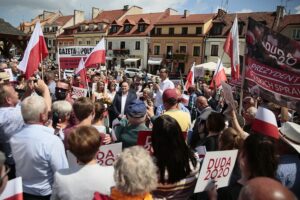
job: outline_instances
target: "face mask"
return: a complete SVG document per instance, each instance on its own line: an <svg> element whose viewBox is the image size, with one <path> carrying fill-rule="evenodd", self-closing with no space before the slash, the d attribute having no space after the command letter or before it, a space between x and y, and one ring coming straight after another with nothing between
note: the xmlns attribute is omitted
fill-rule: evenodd
<svg viewBox="0 0 300 200"><path fill-rule="evenodd" d="M55 96L57 100L65 100L67 96L67 91L64 89L56 88L55 92Z"/></svg>

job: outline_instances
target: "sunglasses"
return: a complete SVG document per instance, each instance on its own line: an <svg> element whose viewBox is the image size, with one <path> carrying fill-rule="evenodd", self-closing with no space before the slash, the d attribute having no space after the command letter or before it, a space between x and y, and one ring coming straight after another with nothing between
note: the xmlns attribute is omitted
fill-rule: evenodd
<svg viewBox="0 0 300 200"><path fill-rule="evenodd" d="M55 91L60 92L67 92L68 90L63 88L59 88L57 87L56 86Z"/></svg>
<svg viewBox="0 0 300 200"><path fill-rule="evenodd" d="M12 169L8 166L6 165L4 166L5 168L5 172L0 178L0 186L2 186L4 178L6 177L11 170Z"/></svg>

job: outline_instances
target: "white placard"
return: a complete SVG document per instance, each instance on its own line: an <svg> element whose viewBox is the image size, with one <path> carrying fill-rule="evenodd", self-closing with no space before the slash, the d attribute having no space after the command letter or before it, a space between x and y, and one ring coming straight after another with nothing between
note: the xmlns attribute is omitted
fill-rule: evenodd
<svg viewBox="0 0 300 200"><path fill-rule="evenodd" d="M72 86L72 98L75 99L82 97L86 97L87 95L87 89L76 87Z"/></svg>
<svg viewBox="0 0 300 200"><path fill-rule="evenodd" d="M215 181L215 185L219 188L225 187L228 186L230 177L234 166L236 161L238 150L230 150L226 151L217 151L207 152L204 159L199 176L197 182L194 192L195 193L201 192L205 190L207 186L211 183L212 180Z"/></svg>
<svg viewBox="0 0 300 200"><path fill-rule="evenodd" d="M224 94L224 98L227 104L231 106L231 108L235 109L234 98L233 99L233 94L231 86L223 81L221 81L221 83L223 90Z"/></svg>
<svg viewBox="0 0 300 200"><path fill-rule="evenodd" d="M198 154L200 161L201 162L204 158L206 154L206 147L204 146L199 146L195 148Z"/></svg>
<svg viewBox="0 0 300 200"><path fill-rule="evenodd" d="M113 143L115 144L103 145L102 145L96 155L96 157L97 163L101 165L102 166L112 166L120 153L122 152L122 143ZM67 151L67 156L70 168L71 167L78 166L77 158L68 150Z"/></svg>
<svg viewBox="0 0 300 200"><path fill-rule="evenodd" d="M21 177L17 177L17 178L11 180L7 182L7 184L4 190L0 196L0 199L12 199L10 200L17 199L24 199L22 198L23 196L22 179Z"/></svg>
<svg viewBox="0 0 300 200"><path fill-rule="evenodd" d="M12 69L11 68L7 68L3 70L8 74L10 79L8 80L11 82L13 82L14 81L13 76Z"/></svg>
<svg viewBox="0 0 300 200"><path fill-rule="evenodd" d="M201 77L199 78L203 78L205 74L205 69L202 67L196 67L194 70L194 77L196 78Z"/></svg>

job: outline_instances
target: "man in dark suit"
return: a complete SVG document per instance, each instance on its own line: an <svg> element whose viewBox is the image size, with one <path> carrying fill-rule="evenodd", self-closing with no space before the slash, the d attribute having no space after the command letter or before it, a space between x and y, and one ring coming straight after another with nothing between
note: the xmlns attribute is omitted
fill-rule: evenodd
<svg viewBox="0 0 300 200"><path fill-rule="evenodd" d="M129 90L129 86L128 82L124 81L121 85L121 91L117 92L113 101L112 105L112 109L114 116L114 120L115 118L119 118L120 119L125 117L127 108L130 103L134 100L137 99L136 93L132 91ZM113 119L111 120L112 122L113 120Z"/></svg>

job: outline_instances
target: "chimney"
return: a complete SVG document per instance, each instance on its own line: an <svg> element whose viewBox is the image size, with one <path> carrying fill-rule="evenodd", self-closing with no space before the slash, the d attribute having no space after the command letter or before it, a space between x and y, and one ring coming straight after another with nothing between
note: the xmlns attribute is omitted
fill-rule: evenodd
<svg viewBox="0 0 300 200"><path fill-rule="evenodd" d="M98 14L102 11L98 8L92 7L92 19L93 19L98 16Z"/></svg>
<svg viewBox="0 0 300 200"><path fill-rule="evenodd" d="M186 10L184 10L184 18L186 18L190 15L190 11Z"/></svg>
<svg viewBox="0 0 300 200"><path fill-rule="evenodd" d="M84 21L85 17L84 19L84 11L76 10L74 10L74 19L73 17L74 21L73 19L73 25L75 25Z"/></svg>
<svg viewBox="0 0 300 200"><path fill-rule="evenodd" d="M283 18L285 14L285 10L284 6L277 6L276 13L275 22L273 28L274 31L277 31L278 28L280 23Z"/></svg>
<svg viewBox="0 0 300 200"><path fill-rule="evenodd" d="M123 10L127 11L129 9L129 5L124 5Z"/></svg>

